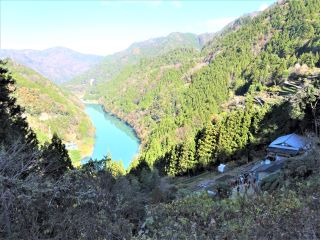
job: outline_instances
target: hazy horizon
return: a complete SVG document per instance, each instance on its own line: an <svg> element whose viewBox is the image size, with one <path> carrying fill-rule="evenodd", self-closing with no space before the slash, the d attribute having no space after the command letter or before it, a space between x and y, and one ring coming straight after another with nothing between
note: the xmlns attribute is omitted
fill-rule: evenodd
<svg viewBox="0 0 320 240"><path fill-rule="evenodd" d="M217 32L229 23L239 17L252 12L263 10L275 2L270 0L241 2L237 1L200 1L174 1L48 1L15 1L1 0L1 49L23 49L42 50L54 47L65 47L85 54L108 55L124 50L134 43L154 38L166 36L172 32L191 33L197 34Z"/></svg>

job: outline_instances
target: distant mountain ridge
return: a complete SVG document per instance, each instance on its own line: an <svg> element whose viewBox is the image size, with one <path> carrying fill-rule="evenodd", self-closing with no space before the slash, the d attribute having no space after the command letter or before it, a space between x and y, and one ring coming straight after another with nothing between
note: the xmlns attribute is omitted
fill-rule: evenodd
<svg viewBox="0 0 320 240"><path fill-rule="evenodd" d="M206 33L199 35L191 33L186 33L174 32L164 37L153 38L145 41L133 43L126 50L107 56L98 64L82 74L74 78L74 79L67 83L68 87L73 90L78 87L86 88L90 82L90 79L94 79L98 82L110 80L123 69L124 66L138 63L141 59L159 56L166 53L179 48L194 49L199 50L216 35L212 33Z"/></svg>
<svg viewBox="0 0 320 240"><path fill-rule="evenodd" d="M0 58L9 58L17 62L33 69L54 82L58 84L65 82L82 73L86 71L102 60L102 56L93 55L87 54L83 54L67 48L63 47L54 47L49 49L41 50L22 50L0 49Z"/></svg>

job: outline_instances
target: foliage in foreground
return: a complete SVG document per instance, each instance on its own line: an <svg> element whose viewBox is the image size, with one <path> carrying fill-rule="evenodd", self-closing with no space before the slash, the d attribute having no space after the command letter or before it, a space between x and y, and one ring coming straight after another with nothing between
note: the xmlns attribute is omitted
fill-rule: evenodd
<svg viewBox="0 0 320 240"><path fill-rule="evenodd" d="M266 191L254 196L241 196L230 199L218 200L214 200L206 194L187 197L180 200L176 200L169 204L150 205L147 209L147 214L145 222L142 226L138 239L318 239L320 235L320 170L319 150L313 151L309 155L287 162L280 175L273 176L264 182L272 180L283 184L276 184L277 188L268 188L270 192Z"/></svg>

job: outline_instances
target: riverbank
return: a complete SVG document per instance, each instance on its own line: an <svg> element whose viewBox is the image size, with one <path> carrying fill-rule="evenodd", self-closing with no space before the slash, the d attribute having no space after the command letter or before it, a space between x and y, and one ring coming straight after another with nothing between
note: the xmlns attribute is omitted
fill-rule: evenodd
<svg viewBox="0 0 320 240"><path fill-rule="evenodd" d="M102 100L81 100L86 104L98 104L102 106L104 111L112 116L113 116L134 130L135 135L139 140L140 148L144 146L146 142L146 139L143 134L141 129L125 115L122 113L109 108L104 104Z"/></svg>
<svg viewBox="0 0 320 240"><path fill-rule="evenodd" d="M137 130L135 126L128 121L125 117L121 116L118 114L106 108L105 104L104 104L97 100L85 100L81 99L82 103L87 104L94 104L102 106L104 112L116 118L120 121L122 122L129 127L133 129L135 136L139 141L139 145L141 145L143 141L142 142L142 137L139 135Z"/></svg>
<svg viewBox="0 0 320 240"><path fill-rule="evenodd" d="M136 138L139 140L139 145L141 145L142 141L141 142L141 137L139 136L137 131L136 131L135 127L126 120L115 114L109 111L107 111L104 105L100 104L102 107L105 113L106 113L116 118L120 121L124 123L124 124L132 129Z"/></svg>
<svg viewBox="0 0 320 240"><path fill-rule="evenodd" d="M68 150L69 155L71 159L72 163L74 167L79 167L81 166L81 162L82 160L91 156L93 152L94 148L94 140L93 138L91 139L88 138L81 143L77 144L78 146L78 150Z"/></svg>
<svg viewBox="0 0 320 240"><path fill-rule="evenodd" d="M103 159L106 155L111 154L112 160L121 160L123 163L125 168L128 168L140 152L140 147L141 141L135 130L129 123L118 117L112 113L108 112L105 107L101 104L89 102L91 103L86 104L86 113L90 118L96 130L95 139L94 151L90 158L95 159Z"/></svg>
<svg viewBox="0 0 320 240"><path fill-rule="evenodd" d="M134 121L133 121L126 115L122 112L118 111L116 111L113 109L108 108L102 101L98 101L100 102L98 103L102 105L105 112L115 117L126 124L128 126L133 129L136 136L139 140L140 148L140 150L144 147L146 143L146 139L147 139L145 135L146 135L138 125L137 127L137 123Z"/></svg>
<svg viewBox="0 0 320 240"><path fill-rule="evenodd" d="M83 104L100 104L98 100L85 100L81 98L80 99Z"/></svg>

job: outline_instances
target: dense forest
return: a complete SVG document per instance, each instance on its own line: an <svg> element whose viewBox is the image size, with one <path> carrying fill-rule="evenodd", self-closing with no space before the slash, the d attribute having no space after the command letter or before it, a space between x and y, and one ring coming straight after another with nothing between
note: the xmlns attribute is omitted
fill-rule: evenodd
<svg viewBox="0 0 320 240"><path fill-rule="evenodd" d="M160 165L166 165L164 171L173 175L194 172L206 166L231 160L241 153L241 149L247 150L269 142L276 135L295 127L289 124L299 124L299 119L294 120L289 116L284 120L288 123L286 127L274 129L274 125L259 132L260 123L265 126L264 118L269 116L267 112L279 105L290 108L289 99L298 89L287 85L287 82L305 86L304 82L308 75L313 75L319 73L319 1L286 1L277 3L261 13L240 18L217 35L199 51L188 48L177 49L158 56L142 59L139 64L130 64L117 74L109 82L98 84L87 92L87 98L99 99L106 109L126 120L134 126L142 141L143 147L138 161L132 164L133 168L139 162L147 162L151 167L156 162ZM240 108L229 106L236 101L241 101ZM310 125L296 128L300 131L306 131ZM310 84L315 84L312 80ZM179 159L179 163L174 159Z"/></svg>
<svg viewBox="0 0 320 240"><path fill-rule="evenodd" d="M319 186L319 172L320 164L318 156L320 151L317 147L301 160L292 158L277 175L269 177L261 183L261 193L250 197L244 195L237 198L228 198L230 193L228 189L222 188L217 196L211 197L205 192L185 194L175 187L163 188L157 169L150 169L145 162L125 176L108 156L100 161L96 162L91 161L80 168L74 168L64 145L55 133L51 140L39 148L37 138L23 116L24 110L18 105L13 93L15 83L1 61L0 70L0 146L0 238L5 239L184 239L192 237L196 239L234 238L251 239L277 239L281 238L296 239L316 239L320 237L319 201L320 197ZM305 104L296 110L304 110ZM209 125L210 131L216 128Z"/></svg>
<svg viewBox="0 0 320 240"><path fill-rule="evenodd" d="M300 1L281 1L261 13L241 18L216 35L201 50L186 48L175 49L160 55L142 59L138 63L125 66L107 82L101 82L89 89L86 95L86 99L98 99L108 110L132 124L142 140L142 149L139 157L126 173L108 156L99 161L91 162L75 168L58 134L53 134L52 139L41 146L25 118L25 111L19 104L19 95L14 93L16 75L10 75L4 62L0 62L0 238L7 239L316 239L320 238L320 181L319 140L320 58L320 2L316 0ZM191 177L216 167L219 163L234 162L238 164L250 162L256 152L263 152L264 146L276 137L289 132L294 132L314 135L314 145L307 154L289 159L277 173L264 179L260 184L260 190L252 196L244 195L233 196L230 187L225 183L215 186L216 196L209 195L207 191L187 191L179 188L179 181L189 181Z"/></svg>
<svg viewBox="0 0 320 240"><path fill-rule="evenodd" d="M211 38L211 34L206 34L198 36L196 34L188 33L180 33L172 33L165 37L161 37L141 42L133 43L128 49L105 57L100 63L81 74L65 84L68 89L74 92L81 93L84 91L95 91L90 84L90 80L93 79L95 83L103 84L112 79L127 68L128 66L138 64L143 59L158 56L178 48L199 49Z"/></svg>

